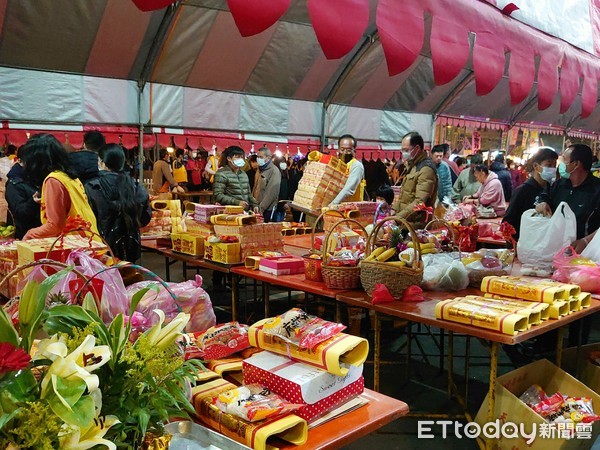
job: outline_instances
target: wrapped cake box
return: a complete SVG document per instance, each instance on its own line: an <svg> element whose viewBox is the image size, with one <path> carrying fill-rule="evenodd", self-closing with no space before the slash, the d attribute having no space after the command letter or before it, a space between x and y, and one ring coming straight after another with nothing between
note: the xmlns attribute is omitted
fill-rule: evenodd
<svg viewBox="0 0 600 450"><path fill-rule="evenodd" d="M291 402L306 405L293 413L309 422L318 418L348 400L360 394L364 391L363 365L357 366L349 366L349 373L345 376L337 376L316 368L267 351L264 351L253 355L242 363L244 384L259 383Z"/></svg>
<svg viewBox="0 0 600 450"><path fill-rule="evenodd" d="M303 257L291 256L261 258L259 264L259 270L278 276L281 275L286 275L304 273L305 270Z"/></svg>

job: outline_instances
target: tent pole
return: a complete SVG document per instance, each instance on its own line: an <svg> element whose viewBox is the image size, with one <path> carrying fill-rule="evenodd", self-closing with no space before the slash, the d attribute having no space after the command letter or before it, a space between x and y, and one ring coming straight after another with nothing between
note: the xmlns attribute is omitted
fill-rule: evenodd
<svg viewBox="0 0 600 450"><path fill-rule="evenodd" d="M321 128L320 133L321 147L321 151L323 154L326 146L325 140L326 136L326 125L325 125L327 118L327 107L324 102L323 104L322 102L322 113Z"/></svg>
<svg viewBox="0 0 600 450"><path fill-rule="evenodd" d="M141 81L138 84L138 112L139 132L138 155L138 159L137 163L139 168L138 177L140 183L144 186L144 158L143 135L144 131L143 114L143 87Z"/></svg>

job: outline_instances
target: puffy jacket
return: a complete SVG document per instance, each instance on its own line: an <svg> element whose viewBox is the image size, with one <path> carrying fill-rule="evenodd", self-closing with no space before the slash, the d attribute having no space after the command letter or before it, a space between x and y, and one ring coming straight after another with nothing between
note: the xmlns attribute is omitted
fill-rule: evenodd
<svg viewBox="0 0 600 450"><path fill-rule="evenodd" d="M479 199L479 203L483 206L493 208L497 216L503 216L506 211L506 204L502 185L497 174L493 172L489 172L488 176L478 191L474 196Z"/></svg>
<svg viewBox="0 0 600 450"><path fill-rule="evenodd" d="M498 175L498 178L502 185L505 200L509 202L512 192L512 180L511 175L506 166L498 161L494 161L490 166L490 170Z"/></svg>
<svg viewBox="0 0 600 450"><path fill-rule="evenodd" d="M221 168L216 172L213 187L213 197L216 202L222 205L238 205L242 201L247 202L251 208L258 206L257 202L251 194L248 178L247 174L241 169L235 172L228 165Z"/></svg>
<svg viewBox="0 0 600 450"><path fill-rule="evenodd" d="M453 186L452 193L452 200L456 203L460 203L464 197L471 196L475 194L479 189L481 185L476 179L472 168L466 169L461 172Z"/></svg>
<svg viewBox="0 0 600 450"><path fill-rule="evenodd" d="M23 168L19 164L15 164L8 174L8 180L6 184L6 200L10 211L14 219L15 231L15 237L20 240L31 229L41 226L40 211L40 204L33 200L33 196L36 191L39 193L41 189L37 187L25 177Z"/></svg>
<svg viewBox="0 0 600 450"><path fill-rule="evenodd" d="M445 161L441 161L437 167L438 179L438 198L441 202L446 196L451 198L452 190L452 183L451 170L449 166Z"/></svg>
<svg viewBox="0 0 600 450"><path fill-rule="evenodd" d="M432 160L424 153L421 153L415 160L410 162L409 170L402 183L400 198L393 208L397 212L396 216L413 221L414 213L414 207L423 202L427 207L433 207L437 197L438 183L437 170Z"/></svg>
<svg viewBox="0 0 600 450"><path fill-rule="evenodd" d="M118 189L117 181L120 174L108 171L100 171L99 176L89 181L85 186L89 202L96 217L99 232L107 241L118 258L133 262L141 256L141 241L139 228L128 230L124 222L119 220L122 210L121 206L122 196ZM138 216L131 218L139 220L141 226L147 225L151 218L151 211L148 193L144 187L130 177L126 176L134 190L134 201L138 206L137 210L127 211Z"/></svg>
<svg viewBox="0 0 600 450"><path fill-rule="evenodd" d="M255 180L259 184L255 189L256 199L259 203L260 211L270 211L277 207L279 197L281 182L281 173L278 167L275 166L271 160L266 167L259 172L259 177Z"/></svg>
<svg viewBox="0 0 600 450"><path fill-rule="evenodd" d="M83 150L69 153L69 161L73 170L74 170L81 182L85 184L89 180L98 176L99 171L98 162L99 157L97 153L89 150Z"/></svg>

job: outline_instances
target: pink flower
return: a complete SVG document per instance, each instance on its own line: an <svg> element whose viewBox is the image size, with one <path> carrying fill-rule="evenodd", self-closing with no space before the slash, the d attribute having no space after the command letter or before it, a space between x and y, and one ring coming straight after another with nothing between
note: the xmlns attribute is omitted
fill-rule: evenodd
<svg viewBox="0 0 600 450"><path fill-rule="evenodd" d="M16 371L27 367L31 359L30 355L22 349L9 343L0 343L0 376L1 376L9 372Z"/></svg>

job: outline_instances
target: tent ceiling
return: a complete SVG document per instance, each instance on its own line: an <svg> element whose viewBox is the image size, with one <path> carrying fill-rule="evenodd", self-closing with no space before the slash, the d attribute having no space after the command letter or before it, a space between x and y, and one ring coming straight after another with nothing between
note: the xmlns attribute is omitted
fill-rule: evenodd
<svg viewBox="0 0 600 450"><path fill-rule="evenodd" d="M538 111L536 82L526 98L517 105L511 105L510 55L506 56L504 75L493 91L484 96L477 96L473 66L473 51L476 35L469 33L470 50L468 60L455 78L443 85L436 85L429 39L433 20L429 11L424 15L425 39L417 58L406 71L391 77L375 22L377 8L382 0L369 0L370 22L362 39L349 54L337 60L327 60L318 42L310 20L305 0L292 0L289 8L276 24L258 35L242 38L224 0L185 0L175 5L164 40L160 40L156 59L152 63L147 81L188 87L339 104L363 108L494 118L507 121L535 121L596 130L600 115L598 106L586 120L581 118L581 86L575 81L575 101L563 115L559 113L560 93L554 95L551 106L543 111ZM129 0L90 0L83 2L68 0L0 0L0 66L37 69L133 80L140 80L159 29L168 10L142 13ZM492 8L481 1L471 0L473 12L481 8ZM596 58L579 50L575 50L583 61ZM538 31L518 23L525 31L524 38ZM591 87L598 98L597 84ZM506 18L514 27L515 20ZM469 0L461 0L463 7Z"/></svg>

